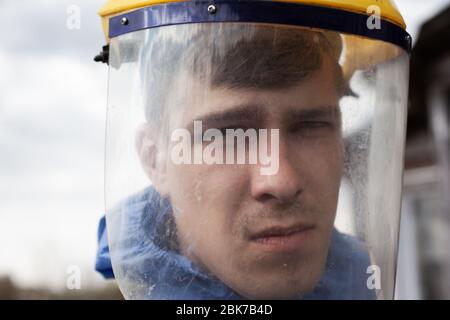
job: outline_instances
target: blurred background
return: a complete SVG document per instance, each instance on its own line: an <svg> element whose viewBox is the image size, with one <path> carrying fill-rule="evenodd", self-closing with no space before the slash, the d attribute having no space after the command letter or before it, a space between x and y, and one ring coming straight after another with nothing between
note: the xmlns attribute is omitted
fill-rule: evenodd
<svg viewBox="0 0 450 320"><path fill-rule="evenodd" d="M107 75L107 66L92 61L105 42L97 12L104 0L26 0L20 1L0 0L0 20L5 26L0 32L0 280L0 299L26 299L41 298L120 299L121 295L113 281L107 281L94 271L98 220L103 215L104 205L103 181ZM450 0L395 0L414 39L414 50L411 63L411 76L408 132L405 165L404 191L398 265L396 299L450 299L450 150Z"/></svg>

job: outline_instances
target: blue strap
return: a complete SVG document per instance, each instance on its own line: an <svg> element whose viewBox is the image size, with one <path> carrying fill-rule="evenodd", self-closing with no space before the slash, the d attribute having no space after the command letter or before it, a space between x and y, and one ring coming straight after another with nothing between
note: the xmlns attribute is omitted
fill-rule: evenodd
<svg viewBox="0 0 450 320"><path fill-rule="evenodd" d="M95 270L102 274L104 278L109 279L114 277L113 269L112 268L110 255L107 234L105 215L100 220L98 230L98 248L96 258Z"/></svg>

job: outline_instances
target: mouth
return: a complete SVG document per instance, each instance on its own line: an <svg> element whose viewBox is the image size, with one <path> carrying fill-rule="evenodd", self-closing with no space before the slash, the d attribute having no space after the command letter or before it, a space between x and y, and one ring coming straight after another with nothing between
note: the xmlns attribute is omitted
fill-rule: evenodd
<svg viewBox="0 0 450 320"><path fill-rule="evenodd" d="M286 227L282 226L271 226L255 233L250 236L250 242L265 250L280 252L287 252L301 249L305 244L314 229L314 226L310 224L299 224Z"/></svg>

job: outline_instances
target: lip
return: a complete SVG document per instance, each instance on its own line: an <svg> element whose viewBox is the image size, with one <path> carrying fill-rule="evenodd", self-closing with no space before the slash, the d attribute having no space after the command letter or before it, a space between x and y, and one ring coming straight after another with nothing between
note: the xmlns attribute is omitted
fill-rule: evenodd
<svg viewBox="0 0 450 320"><path fill-rule="evenodd" d="M277 226L266 228L261 231L257 232L250 237L250 242L266 250L278 252L287 252L301 249L310 236L314 228L313 225L300 224L287 227Z"/></svg>

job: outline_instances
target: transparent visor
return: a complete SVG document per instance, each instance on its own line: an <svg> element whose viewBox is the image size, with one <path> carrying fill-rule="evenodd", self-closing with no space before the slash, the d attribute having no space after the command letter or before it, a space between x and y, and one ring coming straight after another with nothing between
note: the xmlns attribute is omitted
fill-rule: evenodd
<svg viewBox="0 0 450 320"><path fill-rule="evenodd" d="M107 226L111 258L115 276L125 297L140 299L392 299L394 292L407 102L408 54L398 47L384 42L322 30L266 24L236 23L202 23L159 27L126 34L112 39L110 45L110 56L106 159L106 186Z"/></svg>

